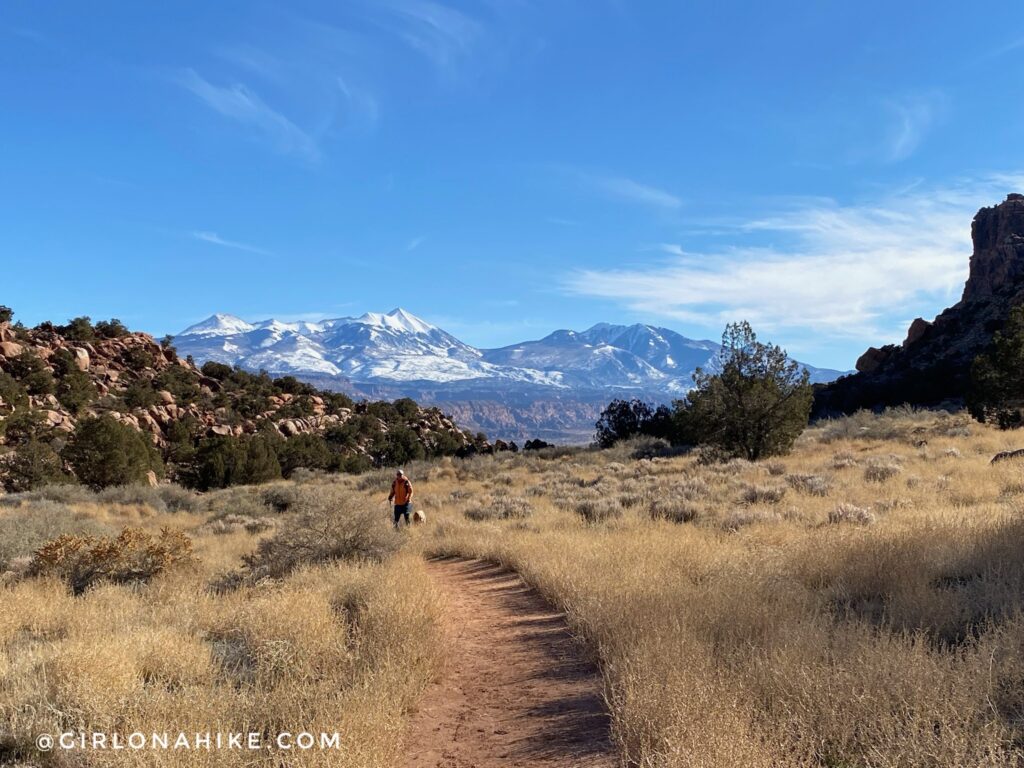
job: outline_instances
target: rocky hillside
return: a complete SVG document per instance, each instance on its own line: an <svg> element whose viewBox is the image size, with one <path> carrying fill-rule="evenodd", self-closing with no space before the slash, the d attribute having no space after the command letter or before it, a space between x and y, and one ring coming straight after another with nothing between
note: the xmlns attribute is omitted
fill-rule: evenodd
<svg viewBox="0 0 1024 768"><path fill-rule="evenodd" d="M463 433L439 408L421 408L411 401L392 403L356 402L340 393L322 391L289 377L277 378L238 371L215 363L199 368L189 359L181 359L173 347L143 333L131 333L116 321L93 325L81 317L62 327L47 323L32 329L10 323L10 310L5 310L0 317L0 458L10 461L22 444L42 441L59 451L82 420L105 415L142 433L173 469L174 454L184 441L192 450L215 438L240 438L259 434L283 442L304 435L326 438L326 448L346 460L349 468L384 462L389 449L393 456L398 436L410 458L490 449L484 438Z"/></svg>
<svg viewBox="0 0 1024 768"><path fill-rule="evenodd" d="M968 279L960 301L940 314L931 322L918 318L913 321L902 344L868 349L856 362L857 373L817 388L813 416L818 417L907 403L917 405L961 404L968 387L972 362L989 344L994 333L1002 328L1012 307L1024 303L1024 195L1011 193L1003 203L979 210L972 225L973 248Z"/></svg>

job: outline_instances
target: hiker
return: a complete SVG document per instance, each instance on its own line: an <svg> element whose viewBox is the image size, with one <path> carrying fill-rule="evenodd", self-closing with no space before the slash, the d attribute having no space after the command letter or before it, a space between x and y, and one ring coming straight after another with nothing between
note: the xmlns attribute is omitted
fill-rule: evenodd
<svg viewBox="0 0 1024 768"><path fill-rule="evenodd" d="M413 493L412 485L402 470L398 470L396 477L392 484L390 494L388 498L389 503L393 501L394 505L394 527L398 529L401 517L404 515L406 525L410 525L410 513L409 509Z"/></svg>

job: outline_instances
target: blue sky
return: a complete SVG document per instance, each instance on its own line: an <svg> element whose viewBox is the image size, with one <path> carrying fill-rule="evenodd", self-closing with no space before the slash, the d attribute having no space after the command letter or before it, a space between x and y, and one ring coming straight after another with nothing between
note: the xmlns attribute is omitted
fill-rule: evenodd
<svg viewBox="0 0 1024 768"><path fill-rule="evenodd" d="M479 346L495 346L600 321L657 323L691 336L717 338L725 321L742 318L810 363L846 368L867 345L899 340L914 315L929 317L958 298L967 269L970 218L978 207L1024 189L1024 4L1001 3L978 9L961 2L628 2L624 0L347 0L343 2L39 2L5 0L0 17L0 295L26 324L78 315L113 316L161 336L220 310L250 319L331 317L402 306Z"/></svg>

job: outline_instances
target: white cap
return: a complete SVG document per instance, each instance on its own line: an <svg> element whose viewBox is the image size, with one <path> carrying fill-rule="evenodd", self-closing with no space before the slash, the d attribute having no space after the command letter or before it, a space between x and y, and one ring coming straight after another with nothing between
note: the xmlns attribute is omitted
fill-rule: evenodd
<svg viewBox="0 0 1024 768"><path fill-rule="evenodd" d="M402 476L404 476L404 474L403 470L400 469L397 471L397 475Z"/></svg>

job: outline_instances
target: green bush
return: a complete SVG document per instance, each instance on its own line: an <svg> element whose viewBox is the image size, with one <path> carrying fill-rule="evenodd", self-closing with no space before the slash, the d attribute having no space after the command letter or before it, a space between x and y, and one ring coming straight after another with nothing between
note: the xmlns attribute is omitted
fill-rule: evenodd
<svg viewBox="0 0 1024 768"><path fill-rule="evenodd" d="M396 467L406 465L411 461L425 459L426 451L416 432L404 425L396 424L391 427L387 433L379 438L374 445L373 452L378 465L384 467Z"/></svg>
<svg viewBox="0 0 1024 768"><path fill-rule="evenodd" d="M61 404L69 411L74 414L78 414L90 403L98 397L98 391L90 376L79 368L73 355L66 350L60 350L55 354L53 359L56 378L56 396Z"/></svg>
<svg viewBox="0 0 1024 768"><path fill-rule="evenodd" d="M1002 429L1024 426L1024 306L1018 306L1011 310L1003 331L995 332L987 350L975 358L971 371L971 383L967 398L968 407L972 415L981 422L994 422Z"/></svg>
<svg viewBox="0 0 1024 768"><path fill-rule="evenodd" d="M4 473L3 484L6 490L11 493L28 491L41 486L60 482L67 479L60 456L46 443L30 438L27 442L17 448Z"/></svg>
<svg viewBox="0 0 1024 768"><path fill-rule="evenodd" d="M120 357L123 364L130 370L139 373L150 370L156 365L156 358L149 350L143 347L133 346L123 351Z"/></svg>
<svg viewBox="0 0 1024 768"><path fill-rule="evenodd" d="M126 388L123 394L123 398L126 405L130 408L138 408L145 409L151 407L159 402L159 396L149 380L143 379L138 379L130 383Z"/></svg>
<svg viewBox="0 0 1024 768"><path fill-rule="evenodd" d="M175 397L179 405L194 403L199 399L201 393L195 373L179 365L171 365L160 372L154 379L153 383L155 389L168 391Z"/></svg>
<svg viewBox="0 0 1024 768"><path fill-rule="evenodd" d="M268 435L260 434L242 437L216 436L201 440L196 453L193 471L188 479L190 484L201 490L226 487L231 485L256 484L281 478L281 466L277 457L275 444Z"/></svg>
<svg viewBox="0 0 1024 768"><path fill-rule="evenodd" d="M218 380L223 380L230 376L233 370L231 366L221 363L213 361L208 361L202 366L201 371L204 376Z"/></svg>
<svg viewBox="0 0 1024 768"><path fill-rule="evenodd" d="M30 395L42 395L53 394L55 390L55 383L51 372L42 359L30 350L25 349L9 363L10 372L22 385Z"/></svg>
<svg viewBox="0 0 1024 768"><path fill-rule="evenodd" d="M155 448L140 432L108 415L81 419L62 454L73 470L80 482L96 490L115 485L125 485L145 482L147 473L151 470L162 476L163 467Z"/></svg>
<svg viewBox="0 0 1024 768"><path fill-rule="evenodd" d="M87 315L71 319L68 324L57 329L59 333L69 340L84 342L89 342L95 340L95 332L90 319Z"/></svg>
<svg viewBox="0 0 1024 768"><path fill-rule="evenodd" d="M8 323L12 320L14 312L11 308L5 305L0 305L0 323Z"/></svg>
<svg viewBox="0 0 1024 768"><path fill-rule="evenodd" d="M41 438L46 430L43 423L43 417L38 411L25 407L16 408L14 412L0 423L0 428L7 444L13 446L21 445L31 440Z"/></svg>
<svg viewBox="0 0 1024 768"><path fill-rule="evenodd" d="M121 321L116 318L106 321L98 321L95 325L95 333L102 338L118 338L129 334L129 330Z"/></svg>
<svg viewBox="0 0 1024 768"><path fill-rule="evenodd" d="M28 392L15 378L6 372L0 371L0 398L6 406L21 407L28 404Z"/></svg>
<svg viewBox="0 0 1024 768"><path fill-rule="evenodd" d="M291 477L294 471L299 468L326 470L335 464L335 456L331 451L326 440L322 436L315 434L301 434L291 437L283 442L277 451L282 473L285 478Z"/></svg>
<svg viewBox="0 0 1024 768"><path fill-rule="evenodd" d="M628 400L614 400L603 410L595 426L596 430L595 438L599 447L608 448L620 441L640 436L646 436L658 438L667 438L671 430L672 412L665 406L652 406L638 399Z"/></svg>

